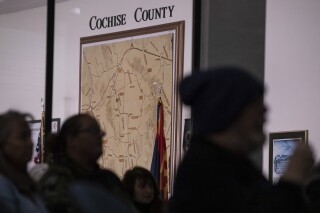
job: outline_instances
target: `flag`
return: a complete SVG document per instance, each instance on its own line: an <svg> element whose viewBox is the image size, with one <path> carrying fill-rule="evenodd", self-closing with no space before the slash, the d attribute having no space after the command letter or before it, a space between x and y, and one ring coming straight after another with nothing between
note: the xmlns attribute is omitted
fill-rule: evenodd
<svg viewBox="0 0 320 213"><path fill-rule="evenodd" d="M155 141L154 149L153 154L151 166L151 172L155 179L157 184L158 184L160 191L160 195L162 199L167 200L168 198L168 173L167 160L166 145L163 127L164 129L164 122L163 105L161 99L162 98L159 98L157 108L157 127Z"/></svg>
<svg viewBox="0 0 320 213"><path fill-rule="evenodd" d="M41 121L40 136L40 142L41 140L40 147L40 151L41 159L40 163L43 163L44 161L44 146L45 130L45 112L43 109L41 116Z"/></svg>
<svg viewBox="0 0 320 213"><path fill-rule="evenodd" d="M36 147L35 149L36 153L34 159L34 163L36 164L40 164L41 162L41 129L38 135Z"/></svg>
<svg viewBox="0 0 320 213"><path fill-rule="evenodd" d="M45 122L44 124L45 118L45 113L43 110L41 116L40 130L38 136L36 147L35 149L36 153L35 157L34 158L34 162L35 164L39 164L43 162L43 152L44 134L44 128Z"/></svg>

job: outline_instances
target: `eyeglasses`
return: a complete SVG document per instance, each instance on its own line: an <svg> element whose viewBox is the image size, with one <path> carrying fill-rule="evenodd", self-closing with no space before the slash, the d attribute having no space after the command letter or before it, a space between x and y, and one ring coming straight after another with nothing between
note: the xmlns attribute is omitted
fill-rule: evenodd
<svg viewBox="0 0 320 213"><path fill-rule="evenodd" d="M92 126L90 127L78 130L77 132L80 133L91 133L91 134L104 136L105 134L105 132L100 129L100 128L96 126Z"/></svg>

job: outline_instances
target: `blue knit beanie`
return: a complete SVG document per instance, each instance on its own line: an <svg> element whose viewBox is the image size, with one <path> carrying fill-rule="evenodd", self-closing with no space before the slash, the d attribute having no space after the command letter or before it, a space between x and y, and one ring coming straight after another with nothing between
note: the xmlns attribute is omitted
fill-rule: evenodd
<svg viewBox="0 0 320 213"><path fill-rule="evenodd" d="M179 90L183 103L191 106L193 115L193 135L203 135L212 133L221 132L229 128L233 122L237 119L245 108L259 98L263 96L264 92L264 88L263 83L254 78L249 72L243 69L235 67L219 67L206 70L197 71L182 80L179 86Z"/></svg>

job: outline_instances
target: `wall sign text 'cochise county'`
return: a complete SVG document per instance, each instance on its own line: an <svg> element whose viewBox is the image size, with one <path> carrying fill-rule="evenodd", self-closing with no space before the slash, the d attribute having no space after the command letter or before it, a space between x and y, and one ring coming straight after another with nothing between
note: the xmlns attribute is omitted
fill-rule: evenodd
<svg viewBox="0 0 320 213"><path fill-rule="evenodd" d="M173 16L173 13L174 5L170 6L163 7L150 9L144 9L141 7L139 7L135 10L134 15L134 20L137 22L154 20L155 19L162 19ZM123 25L127 24L126 23L126 14L120 14L118 15L112 16L108 16L101 18L100 18L96 16L92 16L89 21L89 26L91 30L94 30L104 28L108 28Z"/></svg>

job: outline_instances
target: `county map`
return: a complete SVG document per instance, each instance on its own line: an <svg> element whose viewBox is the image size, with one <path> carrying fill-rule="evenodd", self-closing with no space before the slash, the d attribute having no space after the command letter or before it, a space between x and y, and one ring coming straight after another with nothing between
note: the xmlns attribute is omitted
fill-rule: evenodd
<svg viewBox="0 0 320 213"><path fill-rule="evenodd" d="M166 142L168 159L170 154L170 146L172 126L172 87L174 54L173 53L173 33L165 33L165 34L145 36L143 37L131 37L117 41L109 41L92 43L86 45L82 45L81 69L80 84L81 89L80 96L80 111L92 114L99 122L102 129L107 133L103 139L103 148L104 152L98 163L104 167L113 170L116 174L122 177L125 171L134 166L138 165L146 168L150 168L153 154L157 123L157 103L161 97L164 108L164 131Z"/></svg>

